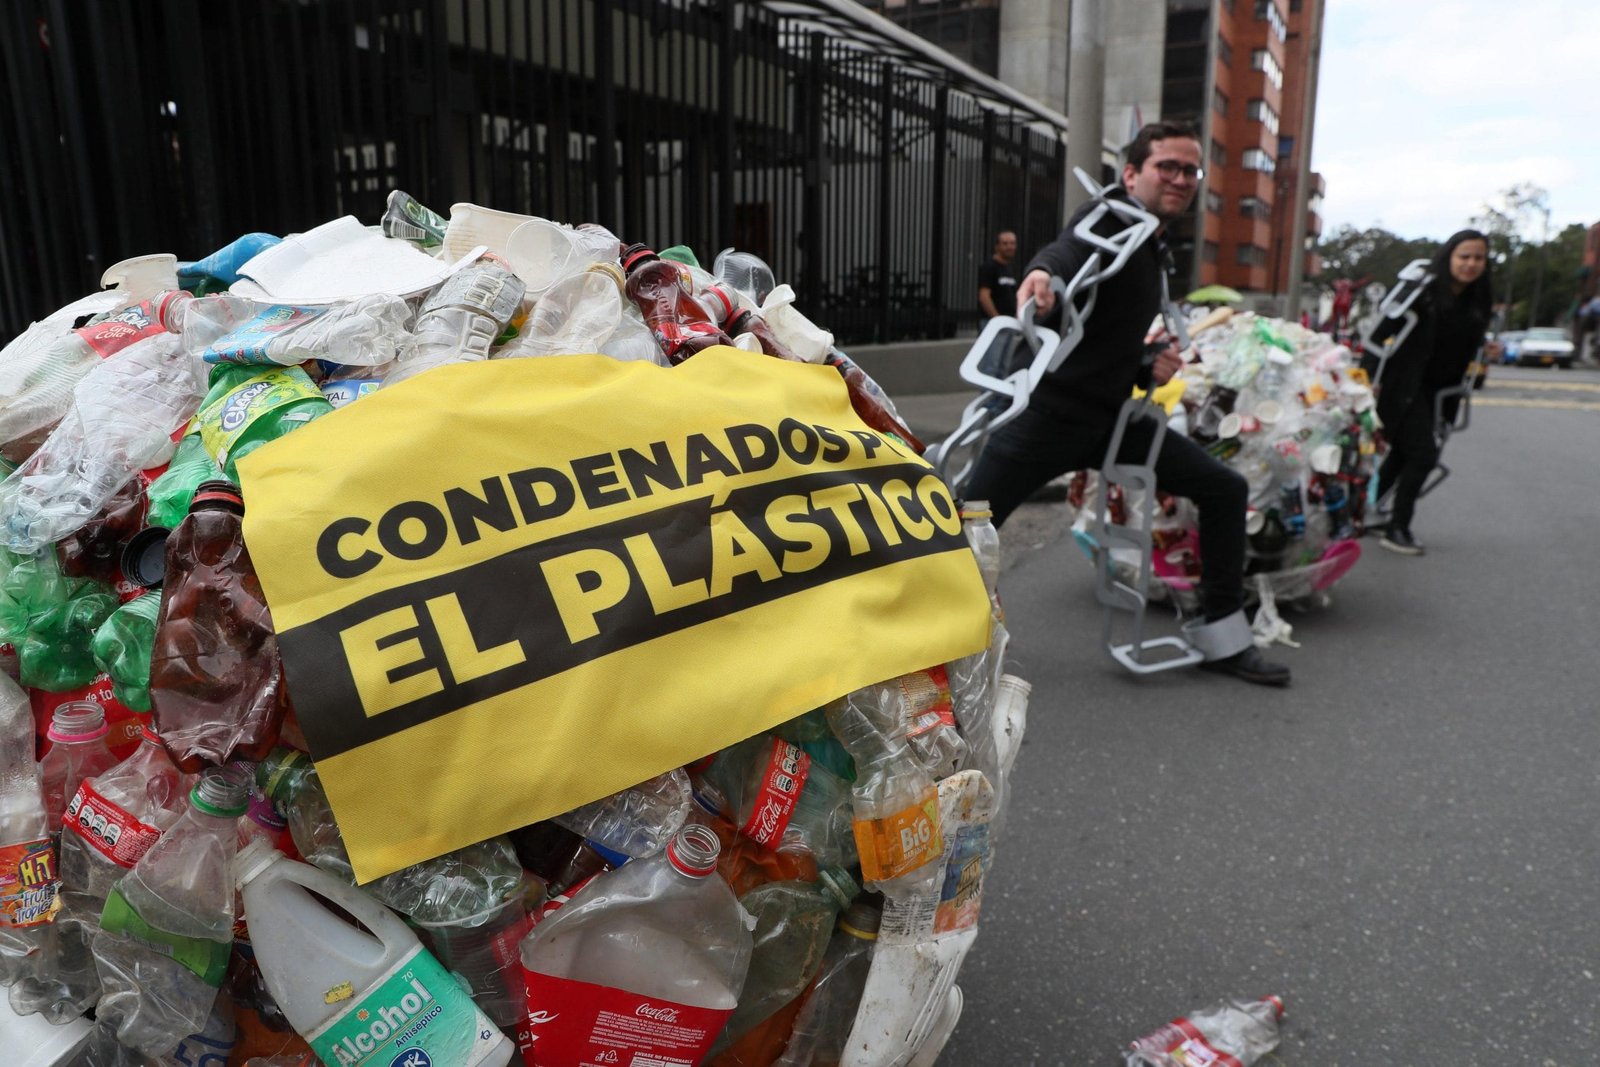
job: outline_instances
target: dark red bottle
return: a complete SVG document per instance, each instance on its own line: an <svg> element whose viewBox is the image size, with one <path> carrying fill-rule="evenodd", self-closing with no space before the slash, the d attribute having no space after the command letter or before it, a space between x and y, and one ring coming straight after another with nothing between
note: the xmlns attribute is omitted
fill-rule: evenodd
<svg viewBox="0 0 1600 1067"><path fill-rule="evenodd" d="M233 759L261 760L275 743L288 705L279 650L268 607L242 536L243 501L236 486L226 481L206 481L197 488L188 515L167 540L165 594L157 624L150 671L150 690L155 729L179 767L188 773Z"/></svg>
<svg viewBox="0 0 1600 1067"><path fill-rule="evenodd" d="M638 308L669 361L675 365L708 347L733 343L717 324L711 313L693 294L688 274L676 263L662 260L653 251L641 244L631 244L623 251L622 263L627 275L625 293Z"/></svg>

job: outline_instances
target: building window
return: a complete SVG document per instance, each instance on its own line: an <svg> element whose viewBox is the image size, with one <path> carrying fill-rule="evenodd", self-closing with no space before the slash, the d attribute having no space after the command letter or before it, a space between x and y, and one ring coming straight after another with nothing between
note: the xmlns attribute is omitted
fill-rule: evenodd
<svg viewBox="0 0 1600 1067"><path fill-rule="evenodd" d="M1275 162L1269 154L1260 148L1251 148L1244 151L1242 158L1242 164L1245 169L1258 171L1269 174L1274 173L1275 169Z"/></svg>
<svg viewBox="0 0 1600 1067"><path fill-rule="evenodd" d="M1274 109L1262 99L1251 99L1247 105L1246 118L1253 120L1260 121L1269 132L1274 135L1278 134L1280 121L1278 115Z"/></svg>
<svg viewBox="0 0 1600 1067"><path fill-rule="evenodd" d="M1213 105L1215 110L1221 115L1226 116L1229 102L1227 95L1218 88L1214 88L1213 99Z"/></svg>
<svg viewBox="0 0 1600 1067"><path fill-rule="evenodd" d="M1233 60L1233 55L1231 45L1227 39L1218 32L1217 41L1218 57L1224 67L1231 67Z"/></svg>
<svg viewBox="0 0 1600 1067"><path fill-rule="evenodd" d="M1239 213L1245 217L1266 220L1270 218L1271 204L1257 197L1251 196L1244 196L1239 199Z"/></svg>
<svg viewBox="0 0 1600 1067"><path fill-rule="evenodd" d="M1240 244L1236 250L1236 260L1239 265L1248 266L1264 266L1267 261L1267 254L1266 250L1252 244Z"/></svg>
<svg viewBox="0 0 1600 1067"><path fill-rule="evenodd" d="M1206 196L1206 203L1208 212L1215 214L1219 214L1223 211L1224 205L1223 198L1217 192L1208 189Z"/></svg>
<svg viewBox="0 0 1600 1067"><path fill-rule="evenodd" d="M1213 165L1217 167L1224 167L1227 163L1227 156L1225 148L1214 138L1210 141L1210 158Z"/></svg>
<svg viewBox="0 0 1600 1067"><path fill-rule="evenodd" d="M1287 36L1287 28L1283 13L1279 10L1276 0L1256 0L1255 9L1255 18L1259 21L1268 21L1270 30L1280 43L1285 41Z"/></svg>
<svg viewBox="0 0 1600 1067"><path fill-rule="evenodd" d="M1284 73L1280 64L1267 49L1257 49L1252 52L1252 69L1263 71L1269 81L1276 89L1282 90Z"/></svg>
<svg viewBox="0 0 1600 1067"><path fill-rule="evenodd" d="M1214 263L1218 262L1220 254L1220 245L1217 241L1205 240L1202 251L1202 261L1206 263Z"/></svg>
<svg viewBox="0 0 1600 1067"><path fill-rule="evenodd" d="M1295 140L1294 136L1284 136L1279 138L1278 149L1278 159L1285 160L1291 158L1294 152Z"/></svg>

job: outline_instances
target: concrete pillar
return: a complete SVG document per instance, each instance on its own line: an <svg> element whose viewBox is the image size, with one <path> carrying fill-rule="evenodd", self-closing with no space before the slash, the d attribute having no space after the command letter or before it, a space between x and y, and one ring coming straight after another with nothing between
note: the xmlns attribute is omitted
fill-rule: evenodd
<svg viewBox="0 0 1600 1067"><path fill-rule="evenodd" d="M999 79L1042 104L1063 113L1067 111L1068 21L1068 4L1063 0L1005 0L1000 6L1000 42Z"/></svg>
<svg viewBox="0 0 1600 1067"><path fill-rule="evenodd" d="M1104 124L1105 70L1105 0L1071 0L1070 55L1067 115L1070 124L1068 138L1068 175L1081 168L1095 181L1099 181ZM1068 177L1065 207L1069 214L1088 199L1088 192L1075 177Z"/></svg>

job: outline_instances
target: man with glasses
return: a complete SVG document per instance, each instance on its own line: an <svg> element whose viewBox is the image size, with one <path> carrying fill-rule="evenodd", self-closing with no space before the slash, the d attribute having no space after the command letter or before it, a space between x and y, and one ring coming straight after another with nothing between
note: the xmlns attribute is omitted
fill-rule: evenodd
<svg viewBox="0 0 1600 1067"><path fill-rule="evenodd" d="M1063 364L1040 381L1024 411L990 438L965 493L969 499L989 501L996 526L1043 484L1070 471L1101 467L1120 408L1135 386L1163 385L1183 364L1177 343L1150 328L1163 306L1171 258L1162 237L1166 224L1181 216L1191 205L1203 176L1199 135L1187 124L1155 123L1144 126L1126 149L1121 190L1109 195L1134 201L1163 222L1155 237L1135 251L1122 270L1101 283L1081 342ZM1207 655L1201 668L1233 675L1255 684L1289 685L1289 668L1267 661L1253 645L1242 605L1247 484L1244 478L1180 434L1168 433L1155 462L1160 489L1192 500L1199 512L1201 620L1185 628L1186 637ZM1093 204L1082 206L1059 236L1032 259L1017 290L1018 309L1031 297L1042 322L1059 313L1049 284L1052 274L1070 279L1094 250L1072 234ZM1121 460L1131 462L1147 454L1154 424L1142 420L1127 427ZM1095 231L1109 237L1124 225L1108 212Z"/></svg>

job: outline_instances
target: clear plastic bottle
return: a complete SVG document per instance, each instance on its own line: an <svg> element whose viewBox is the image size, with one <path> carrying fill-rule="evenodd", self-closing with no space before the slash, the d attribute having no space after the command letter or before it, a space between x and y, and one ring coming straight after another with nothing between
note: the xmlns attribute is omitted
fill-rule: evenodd
<svg viewBox="0 0 1600 1067"><path fill-rule="evenodd" d="M64 813L83 781L110 769L118 763L107 743L108 729L103 708L92 701L68 701L56 707L47 735L52 744L40 765L49 833L59 843Z"/></svg>
<svg viewBox="0 0 1600 1067"><path fill-rule="evenodd" d="M515 337L495 351L494 358L519 358L600 352L622 318L621 273L613 264L597 264L584 271L562 278L541 295Z"/></svg>
<svg viewBox="0 0 1600 1067"><path fill-rule="evenodd" d="M663 1062L666 1048L681 1062L699 1063L738 1002L750 962L752 943L744 912L726 883L714 876L719 848L716 835L704 825L684 826L661 853L594 879L565 906L538 924L522 943L521 956L528 984L529 1024L534 1044L527 1061L533 1067L561 1067L592 1060L595 1030L603 1015L608 1031L605 1046L633 1055L622 1062Z"/></svg>
<svg viewBox="0 0 1600 1067"><path fill-rule="evenodd" d="M416 345L389 365L384 385L392 385L422 372L446 364L487 359L494 342L516 314L525 291L524 283L496 256L486 256L450 276L425 302L415 324Z"/></svg>
<svg viewBox="0 0 1600 1067"><path fill-rule="evenodd" d="M789 1043L773 1067L839 1067L866 983L881 917L881 902L864 896L851 904L839 921L815 980L797 1019Z"/></svg>
<svg viewBox="0 0 1600 1067"><path fill-rule="evenodd" d="M1124 1054L1124 1067L1182 1067L1186 1064L1219 1062L1219 1054L1230 1056L1243 1067L1249 1067L1277 1047L1279 1040L1279 1023L1284 1013L1283 1001L1275 995L1254 1000L1230 999L1207 1007L1186 1017L1181 1017L1130 1043L1130 1050Z"/></svg>
<svg viewBox="0 0 1600 1067"><path fill-rule="evenodd" d="M197 365L183 350L175 334L160 331L93 365L74 390L72 405L38 450L0 485L0 525L6 544L14 551L28 555L74 532L105 507L112 495L141 471L166 461L174 453L173 431L194 414L204 388Z"/></svg>
<svg viewBox="0 0 1600 1067"><path fill-rule="evenodd" d="M942 872L936 861L943 851L937 789L931 776L890 724L883 721L883 709L899 705L891 687L882 684L862 689L829 706L827 713L830 725L855 762L857 776L852 791L855 836L864 884L891 897L917 895Z"/></svg>
<svg viewBox="0 0 1600 1067"><path fill-rule="evenodd" d="M776 849L784 838L810 776L812 759L804 750L788 741L763 732L721 751L706 772L706 778L724 798L733 822L746 837L770 849Z"/></svg>
<svg viewBox="0 0 1600 1067"><path fill-rule="evenodd" d="M658 854L686 822L691 803L691 791L687 774L679 768L570 811L553 817L552 821L613 851L635 859Z"/></svg>
<svg viewBox="0 0 1600 1067"><path fill-rule="evenodd" d="M115 1026L120 1042L154 1058L166 1055L185 1037L204 1029L224 977L233 939L235 896L231 866L237 849L237 821L248 805L248 779L235 768L212 768L202 774L184 814L111 890L92 947L101 979L102 994L96 1018Z"/></svg>
<svg viewBox="0 0 1600 1067"><path fill-rule="evenodd" d="M34 761L35 733L28 694L8 676L0 673L0 887L0 954L0 984L9 984L17 979L25 957L36 949L38 925L50 922L59 908L55 855L47 833L47 819L38 764Z"/></svg>
<svg viewBox="0 0 1600 1067"><path fill-rule="evenodd" d="M136 343L167 332L162 320L163 308L190 299L187 293L169 292L145 301L113 308L109 314L80 328L59 332L40 322L6 345L0 356L0 443L11 442L50 428L71 409L75 386L101 361Z"/></svg>
<svg viewBox="0 0 1600 1067"><path fill-rule="evenodd" d="M256 784L261 791L284 810L295 848L306 861L353 884L353 870L330 806L313 763L304 752L281 746L272 750L256 767Z"/></svg>
<svg viewBox="0 0 1600 1067"><path fill-rule="evenodd" d="M811 982L820 967L839 913L848 906L860 890L845 871L833 867L823 871L817 883L794 881L771 882L752 889L740 898L740 905L755 918L751 962L739 1003L713 1048L713 1056L726 1049L803 992Z"/></svg>
<svg viewBox="0 0 1600 1067"><path fill-rule="evenodd" d="M719 327L713 314L693 293L687 268L677 263L662 259L652 250L641 244L632 244L623 251L623 266L627 276L626 295L639 310L665 356L673 364L680 363L700 351L716 345L732 345L732 339Z"/></svg>
<svg viewBox="0 0 1600 1067"><path fill-rule="evenodd" d="M320 358L345 366L382 366L408 354L416 341L409 329L413 313L410 306L400 295L368 294L330 305L310 307L258 303L233 296L213 296L192 302L185 311L185 345L209 363L294 366Z"/></svg>

